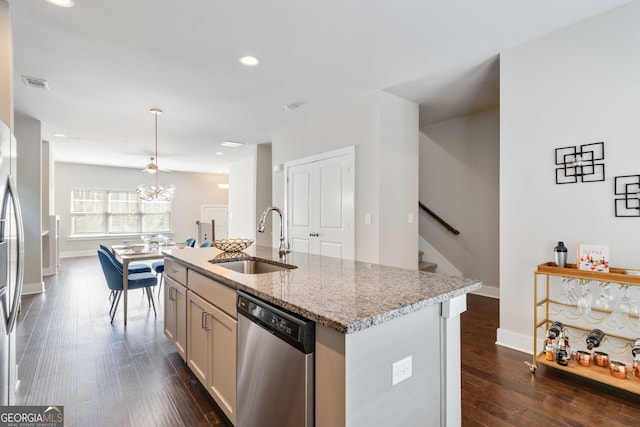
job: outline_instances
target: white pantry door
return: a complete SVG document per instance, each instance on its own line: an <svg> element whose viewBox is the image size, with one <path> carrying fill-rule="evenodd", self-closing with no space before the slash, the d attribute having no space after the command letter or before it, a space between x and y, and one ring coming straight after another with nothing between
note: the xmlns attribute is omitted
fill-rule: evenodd
<svg viewBox="0 0 640 427"><path fill-rule="evenodd" d="M287 217L289 236L293 251L349 259L354 259L354 173L354 154L352 148L350 152L327 153L327 157L311 160L305 163L303 159L292 164L287 164Z"/></svg>

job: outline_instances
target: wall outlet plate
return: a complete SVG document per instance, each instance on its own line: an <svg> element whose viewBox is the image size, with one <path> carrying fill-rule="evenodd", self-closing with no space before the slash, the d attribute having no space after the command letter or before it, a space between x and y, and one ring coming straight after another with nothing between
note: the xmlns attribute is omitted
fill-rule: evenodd
<svg viewBox="0 0 640 427"><path fill-rule="evenodd" d="M409 356L392 364L392 387L399 383L411 377L412 375L412 356Z"/></svg>

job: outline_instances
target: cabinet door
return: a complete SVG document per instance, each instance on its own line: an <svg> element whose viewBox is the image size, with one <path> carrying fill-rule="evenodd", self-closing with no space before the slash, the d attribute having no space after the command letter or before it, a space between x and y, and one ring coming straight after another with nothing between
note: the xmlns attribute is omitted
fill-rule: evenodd
<svg viewBox="0 0 640 427"><path fill-rule="evenodd" d="M212 306L210 321L211 319L212 336L211 349L212 355L210 369L210 382L208 385L208 390L233 424L236 422L236 351L237 321L220 310Z"/></svg>
<svg viewBox="0 0 640 427"><path fill-rule="evenodd" d="M211 322L207 315L212 311L213 306L190 291L187 291L187 364L203 385L208 386L209 382L209 366L210 362L209 351L210 345L208 328L210 328Z"/></svg>
<svg viewBox="0 0 640 427"><path fill-rule="evenodd" d="M175 325L174 336L175 340L174 343L182 359L186 361L187 341L187 290L184 286L177 284L172 296L174 300Z"/></svg>
<svg viewBox="0 0 640 427"><path fill-rule="evenodd" d="M173 300L174 287L175 281L168 277L165 277L164 298L164 333L170 342L175 345L175 303Z"/></svg>

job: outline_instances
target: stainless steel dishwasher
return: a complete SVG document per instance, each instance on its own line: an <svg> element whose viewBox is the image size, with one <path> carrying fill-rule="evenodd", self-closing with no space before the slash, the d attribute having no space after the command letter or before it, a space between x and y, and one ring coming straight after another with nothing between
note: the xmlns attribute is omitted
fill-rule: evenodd
<svg viewBox="0 0 640 427"><path fill-rule="evenodd" d="M245 293L239 291L237 303L238 313L237 376L237 427L312 427L314 423L314 368L315 324L311 321L293 315Z"/></svg>

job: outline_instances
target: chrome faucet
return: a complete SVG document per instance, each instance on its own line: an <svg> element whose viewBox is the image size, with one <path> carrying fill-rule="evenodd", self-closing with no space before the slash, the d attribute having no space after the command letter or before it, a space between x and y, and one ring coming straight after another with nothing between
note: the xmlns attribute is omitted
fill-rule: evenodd
<svg viewBox="0 0 640 427"><path fill-rule="evenodd" d="M269 212L275 211L279 214L280 218L280 235L279 256L282 257L287 254L291 252L288 240L285 231L284 218L282 213L280 209L272 206L273 207L267 207L262 214L260 220L258 224L257 231L263 233L265 230L266 220Z"/></svg>

